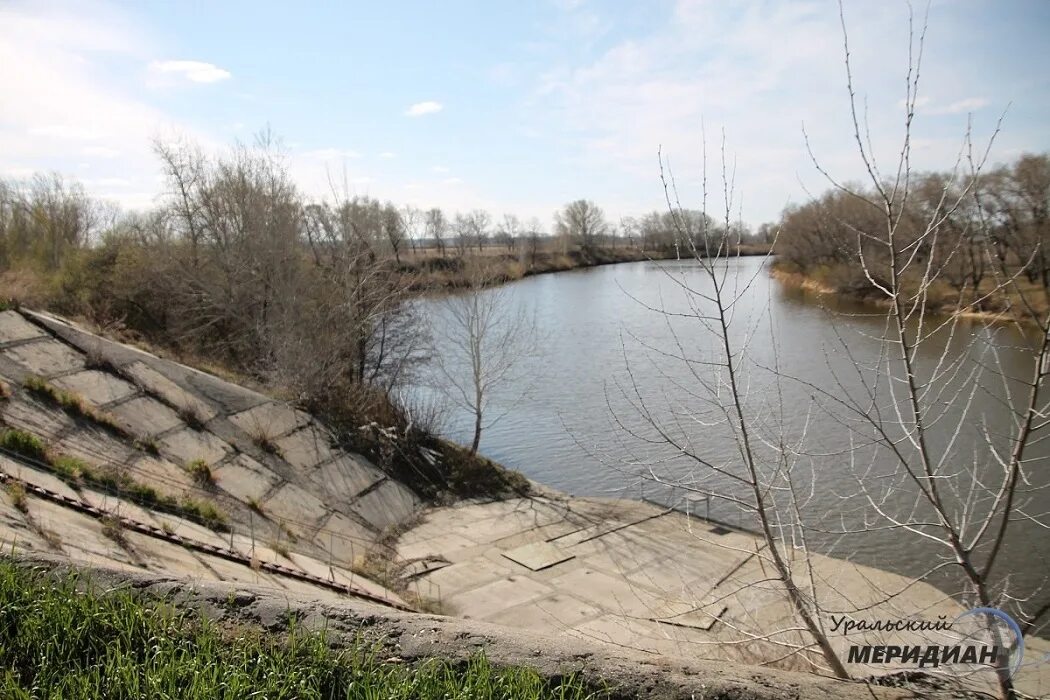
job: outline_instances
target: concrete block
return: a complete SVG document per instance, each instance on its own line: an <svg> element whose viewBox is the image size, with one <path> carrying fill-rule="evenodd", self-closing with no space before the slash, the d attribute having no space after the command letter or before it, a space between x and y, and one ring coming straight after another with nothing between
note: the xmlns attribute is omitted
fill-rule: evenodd
<svg viewBox="0 0 1050 700"><path fill-rule="evenodd" d="M48 410L34 403L17 398L12 398L0 404L0 413L3 417L3 422L10 426L29 432L42 438L46 442L63 432L73 427L74 421L61 410Z"/></svg>
<svg viewBox="0 0 1050 700"><path fill-rule="evenodd" d="M171 496L180 497L188 491L192 492L196 487L196 483L192 475L187 472L181 465L177 465L167 460L144 455L136 459L125 467L126 473L137 482L154 488L159 492Z"/></svg>
<svg viewBox="0 0 1050 700"><path fill-rule="evenodd" d="M0 456L0 469L14 478L20 479L28 483L48 490L76 501L80 501L81 497L72 487L52 473L42 469L36 469L6 457Z"/></svg>
<svg viewBox="0 0 1050 700"><path fill-rule="evenodd" d="M96 370L86 370L78 373L57 378L52 381L55 386L83 397L94 406L99 406L130 397L137 391L134 386L111 374Z"/></svg>
<svg viewBox="0 0 1050 700"><path fill-rule="evenodd" d="M446 605L459 616L469 619L487 619L511 607L550 595L553 591L549 587L522 576L511 576L451 597L445 600Z"/></svg>
<svg viewBox="0 0 1050 700"><path fill-rule="evenodd" d="M137 382L142 389L160 397L165 401L178 409L193 412L201 422L207 421L215 416L216 412L207 402L170 379L158 371L143 362L137 362L124 367L124 371Z"/></svg>
<svg viewBox="0 0 1050 700"><path fill-rule="evenodd" d="M330 438L325 432L314 426L308 426L292 433L276 441L277 445L284 460L296 467L307 469L333 458L337 454L330 445Z"/></svg>
<svg viewBox="0 0 1050 700"><path fill-rule="evenodd" d="M94 428L77 428L63 436L55 445L55 451L82 459L90 464L99 465L103 464L114 465L127 463L133 453L126 444L116 439L100 429Z"/></svg>
<svg viewBox="0 0 1050 700"><path fill-rule="evenodd" d="M0 342L11 342L47 336L46 332L42 329L23 318L18 312L11 310L0 312Z"/></svg>
<svg viewBox="0 0 1050 700"><path fill-rule="evenodd" d="M613 613L628 615L634 617L647 618L655 616L666 616L673 601L669 601L658 594L628 581L621 577L614 576L590 568L580 567L549 581L553 588L566 593L575 593L584 597L591 604ZM691 606L683 604L675 611L684 613Z"/></svg>
<svg viewBox="0 0 1050 700"><path fill-rule="evenodd" d="M313 527L328 511L323 502L297 485L289 483L281 487L269 498L263 504L263 511L267 518L285 525L298 535L304 535L311 531Z"/></svg>
<svg viewBox="0 0 1050 700"><path fill-rule="evenodd" d="M83 369L85 363L83 354L56 340L49 339L6 349L1 353L30 372L47 377L53 375Z"/></svg>
<svg viewBox="0 0 1050 700"><path fill-rule="evenodd" d="M61 541L61 547L69 556L84 559L88 554L110 561L132 565L136 564L131 555L112 539L104 534L102 524L96 519L49 501L30 496L27 499L30 514L38 527L53 533Z"/></svg>
<svg viewBox="0 0 1050 700"><path fill-rule="evenodd" d="M217 485L232 496L242 502L259 501L272 489L279 479L272 471L247 455L241 454L233 459L217 467L213 471Z"/></svg>
<svg viewBox="0 0 1050 700"><path fill-rule="evenodd" d="M331 555L333 561L349 566L353 564L355 557L361 556L368 552L374 545L376 535L358 522L340 513L332 513L323 523L313 539L315 545Z"/></svg>
<svg viewBox="0 0 1050 700"><path fill-rule="evenodd" d="M132 502L114 495L89 488L84 488L81 492L81 499L88 504L118 517L128 518L142 524L156 526L157 522L153 518L148 510Z"/></svg>
<svg viewBox="0 0 1050 700"><path fill-rule="evenodd" d="M275 439L309 423L312 419L308 414L281 403L267 402L230 416L229 420L253 437L265 437L269 439Z"/></svg>
<svg viewBox="0 0 1050 700"><path fill-rule="evenodd" d="M181 425L181 421L175 412L161 402L148 397L138 397L110 409L110 412L123 427L141 438L150 438Z"/></svg>
<svg viewBox="0 0 1050 700"><path fill-rule="evenodd" d="M406 487L392 480L387 480L360 498L350 506L351 509L379 530L404 522L412 515L419 503L419 499Z"/></svg>
<svg viewBox="0 0 1050 700"><path fill-rule="evenodd" d="M124 536L142 564L152 571L157 573L208 581L220 580L218 575L212 570L205 566L191 550L160 539L132 531L126 529Z"/></svg>
<svg viewBox="0 0 1050 700"><path fill-rule="evenodd" d="M445 567L424 576L421 580L427 581L440 599L446 600L456 595L513 575L510 565L505 565L487 560L482 558Z"/></svg>
<svg viewBox="0 0 1050 700"><path fill-rule="evenodd" d="M5 518L0 517L0 551L7 556L30 552L53 552L46 540L27 526L17 524L9 521Z"/></svg>
<svg viewBox="0 0 1050 700"><path fill-rule="evenodd" d="M310 475L311 480L320 491L325 493L328 504L337 507L347 503L368 487L385 478L382 472L365 461L349 455L341 455L334 460L324 464Z"/></svg>
<svg viewBox="0 0 1050 700"><path fill-rule="evenodd" d="M207 544L225 549L230 549L231 543L229 533L218 533L190 520L166 513L154 511L152 516L164 530L170 533L198 543Z"/></svg>
<svg viewBox="0 0 1050 700"><path fill-rule="evenodd" d="M453 557L458 551L474 548L478 546L476 541L469 539L458 533L447 533L442 536L438 536L425 540L414 541L404 544L398 543L398 555L404 559L412 559L430 556Z"/></svg>
<svg viewBox="0 0 1050 700"><path fill-rule="evenodd" d="M575 555L557 546L547 542L536 542L503 552L503 556L512 561L533 571L543 570L573 559Z"/></svg>
<svg viewBox="0 0 1050 700"><path fill-rule="evenodd" d="M200 431L187 427L165 436L159 440L159 445L164 453L185 464L201 458L210 465L216 464L225 458L231 449L227 443L206 430Z"/></svg>
<svg viewBox="0 0 1050 700"><path fill-rule="evenodd" d="M566 629L604 615L603 611L573 596L559 593L500 612L487 618L491 622L517 629L526 629L545 634L556 634Z"/></svg>

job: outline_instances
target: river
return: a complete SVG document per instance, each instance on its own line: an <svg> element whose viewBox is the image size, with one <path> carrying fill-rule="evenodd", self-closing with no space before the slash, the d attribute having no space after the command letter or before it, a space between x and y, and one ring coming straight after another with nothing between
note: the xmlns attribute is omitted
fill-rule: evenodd
<svg viewBox="0 0 1050 700"><path fill-rule="evenodd" d="M481 452L537 481L575 495L646 498L747 527L752 522L727 499L708 499L654 482L652 476L730 495L738 492L733 480L644 438L654 437L641 417L640 403L706 462L731 472L741 464L737 443L718 420L720 409L708 401L712 391L727 392L700 362L718 357L717 337L693 317L684 285L701 294L711 292L711 281L695 262L661 261L613 265L527 278L502 288L508 302L532 314L541 340L535 352L521 361L516 379L494 391L489 416L503 416L483 432ZM785 287L767 274L765 258L753 257L723 261L727 291L737 296L729 332L735 347L748 348L738 358L758 450L767 460L776 452L760 442L794 444L792 463L799 493L805 498L804 519L814 524L810 544L826 553L914 576L948 556L947 550L924 537L886 528L842 536L833 530L862 522L857 476L886 489L895 466L887 451L866 448L854 418L820 393L859 395L866 373L855 368L878 359L885 320L879 312ZM1011 389L1016 404L1018 384L968 374L976 360L999 367L1014 378L1028 377L1033 363L1022 334L1006 326L990 331L977 323L960 326L954 337L936 337L918 357L919 372L929 372L947 344L946 361L959 369L934 399L947 406L942 425L957 424L963 400L970 399L963 431L934 430L933 452L946 457L942 474L972 468L989 480L998 468L983 455L974 469L974 449L984 435L1008 435L1011 418L1003 399ZM1050 536L1034 523L1015 523L997 568L1019 593L1036 589L1050 570ZM972 478L957 476L951 482L962 487L953 504L977 513L986 501ZM451 408L444 429L450 438L469 445L472 425L465 412ZM914 489L900 483L884 503L899 515L914 501ZM1050 512L1050 489L1024 494L1028 513ZM1050 448L1040 442L1027 455L1034 469L1045 475ZM442 322L442 302L428 301L428 314ZM943 576L932 581L953 593L954 583ZM889 406L882 381L879 404L887 416ZM1050 601L1050 591L1042 591L1034 599ZM675 358L684 351L692 363ZM645 433L638 440L627 431Z"/></svg>

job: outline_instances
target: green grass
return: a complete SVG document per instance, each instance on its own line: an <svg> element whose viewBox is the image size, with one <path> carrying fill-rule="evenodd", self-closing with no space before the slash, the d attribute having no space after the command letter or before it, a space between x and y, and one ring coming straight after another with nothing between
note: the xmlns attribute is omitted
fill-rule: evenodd
<svg viewBox="0 0 1050 700"><path fill-rule="evenodd" d="M50 451L39 437L18 429L6 429L0 432L0 447L23 456L43 466L49 467L55 474L76 487L85 484L97 487L149 508L163 510L195 521L211 529L224 532L229 530L226 514L212 502L185 496L181 499L161 494L151 486L137 481L127 474L111 468L97 466L75 457Z"/></svg>
<svg viewBox="0 0 1050 700"><path fill-rule="evenodd" d="M23 382L23 386L30 394L55 404L71 416L82 418L92 422L112 433L122 437L127 435L126 430L116 422L114 418L107 413L96 410L81 396L73 392L66 391L54 386L43 378L36 375L28 375Z"/></svg>
<svg viewBox="0 0 1050 700"><path fill-rule="evenodd" d="M463 664L434 660L413 665L384 662L385 655L360 643L339 651L330 648L324 635L300 630L289 617L289 631L279 637L249 626L222 627L188 611L177 610L163 602L141 598L124 589L99 596L74 575L57 580L0 560L0 697L18 700L37 698L131 698L204 700L246 698L321 700L555 699L578 700L596 697L575 677L546 680L528 668L496 668L480 653Z"/></svg>
<svg viewBox="0 0 1050 700"><path fill-rule="evenodd" d="M215 483L214 475L211 467L208 462L202 459L196 459L186 464L186 469L193 477L198 484L202 486L213 486Z"/></svg>
<svg viewBox="0 0 1050 700"><path fill-rule="evenodd" d="M36 436L18 429L5 429L0 434L0 447L33 460L45 460L46 449L42 440Z"/></svg>

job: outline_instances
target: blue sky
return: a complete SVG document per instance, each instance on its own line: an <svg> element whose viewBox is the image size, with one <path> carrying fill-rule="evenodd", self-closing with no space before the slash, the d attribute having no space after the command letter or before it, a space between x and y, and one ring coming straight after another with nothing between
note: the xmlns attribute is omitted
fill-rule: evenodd
<svg viewBox="0 0 1050 700"><path fill-rule="evenodd" d="M0 0L0 175L19 178L38 170L56 170L80 179L92 193L131 207L148 207L164 190L150 140L186 137L215 152L268 127L281 139L292 173L308 195L326 196L333 176L357 194L453 211L478 207L540 219L546 226L558 205L582 197L598 201L612 220L662 207L656 150L662 145L678 178L684 205L699 206L701 123L707 135L709 176L715 178L722 129L737 188L733 213L754 224L773 219L786 203L800 203L826 187L804 150L803 123L819 160L840 180L858 180L863 172L851 142L837 5L829 0L774 2L767 0L448 2L58 2ZM993 162L1050 149L1049 1L934 0L931 7L913 156L918 168L948 168L954 163L969 117L981 148L1005 110L1004 128L991 149ZM874 148L884 166L893 159L900 142L908 42L906 3L846 1L845 6L859 94L867 107Z"/></svg>

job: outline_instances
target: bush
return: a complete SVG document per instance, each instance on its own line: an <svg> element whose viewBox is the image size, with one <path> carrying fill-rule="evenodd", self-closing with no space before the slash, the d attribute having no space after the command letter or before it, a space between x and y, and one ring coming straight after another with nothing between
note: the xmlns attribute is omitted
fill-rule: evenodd
<svg viewBox="0 0 1050 700"><path fill-rule="evenodd" d="M44 461L46 457L46 449L42 440L36 436L18 429L6 429L0 435L0 448L6 449L33 460Z"/></svg>

